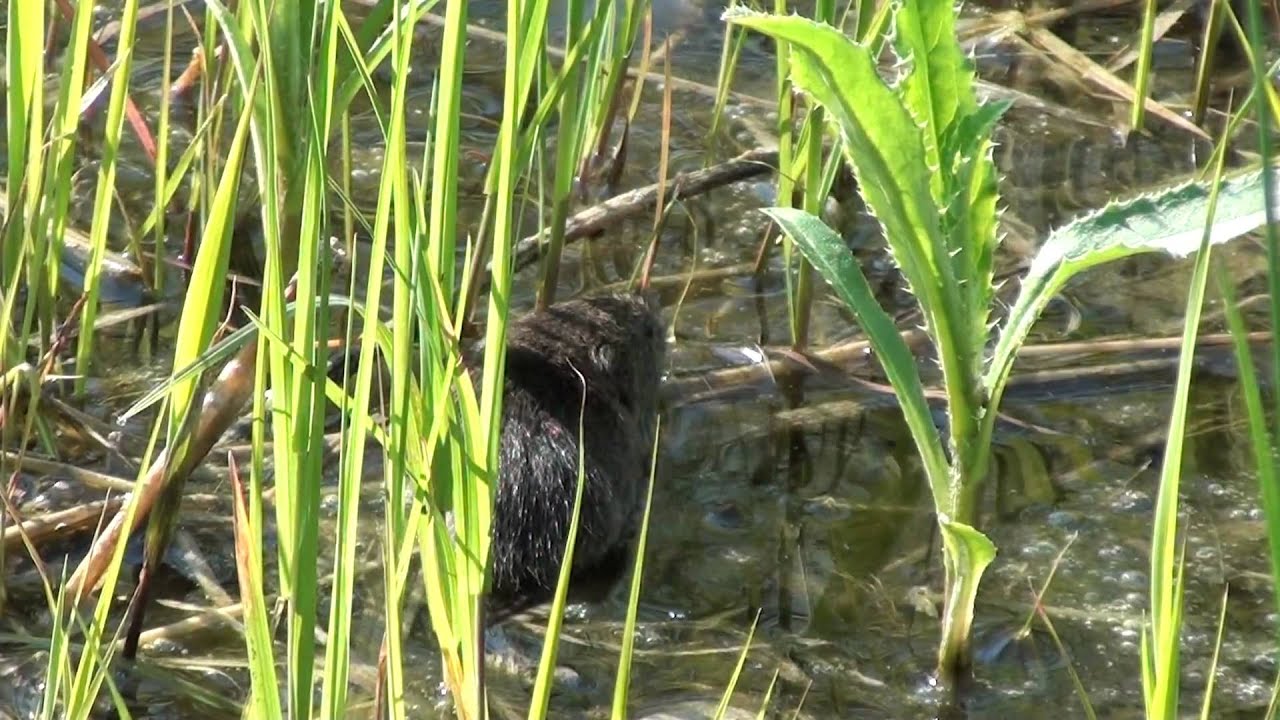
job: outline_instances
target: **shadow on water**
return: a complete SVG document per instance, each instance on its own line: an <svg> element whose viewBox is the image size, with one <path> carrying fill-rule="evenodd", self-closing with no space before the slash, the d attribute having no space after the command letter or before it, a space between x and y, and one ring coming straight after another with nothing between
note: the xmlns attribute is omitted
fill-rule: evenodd
<svg viewBox="0 0 1280 720"><path fill-rule="evenodd" d="M907 430L890 398L864 384L878 375L862 366L851 372L824 369L799 381L767 376L723 390L669 398L631 692L637 717L702 717L714 709L754 620L760 623L734 706L750 718L777 671L774 706L784 712L803 702L802 717L919 717L939 712L942 699L932 684L940 571L931 500ZM1025 379L1011 390L999 436L986 526L1001 553L988 574L978 603L976 678L961 699L959 713L969 718L1077 716L1079 707L1067 668L1074 668L1100 716L1140 717L1139 629L1146 602L1150 524L1175 352L1118 355L1085 350L1070 355L1039 354L1020 366ZM1266 706L1276 669L1264 536L1229 356L1222 349L1201 355L1184 487L1189 564L1184 676L1187 702L1197 702L1206 682L1222 588L1229 583L1228 626L1214 705L1223 713L1248 714ZM1049 228L1116 195L1188 173L1206 146L1167 126L1130 140L1111 129L1126 104L1101 97L1019 38L1007 36L975 45L983 79L1027 95L1008 116L995 154L1008 206L1004 266L1017 267ZM231 717L247 687L241 640L233 626L191 610L235 599L226 477L213 463L198 479L169 565L178 571L157 594L167 600L149 618L156 628L185 620L193 626L146 643L138 693L148 716ZM689 388L711 373L760 361L763 346L787 341L785 283L776 261L761 278L738 275L695 284L676 314L674 293L664 301L675 330L671 378ZM1042 341L1174 336L1180 326L1188 269L1174 262L1143 257L1094 273L1067 289L1038 330ZM764 224L755 209L770 202L769 182L759 180L692 202L687 224L671 223L657 270L671 275L751 261ZM574 607L561 649L556 716L593 716L610 701L624 602L618 590L607 602ZM0 663L0 704L24 715L38 701L43 661L37 640L47 632L32 568L15 555ZM542 629L536 618L503 627L490 679L497 713L521 714ZM714 3L672 3L676 75L711 84L721 35ZM563 274L566 294L624 279L645 230L629 226L570 251ZM139 365L125 338L106 345L90 413L107 424L164 371L156 366L129 378L115 369ZM673 126L673 164L678 171L701 167L712 99L689 91ZM855 248L888 303L910 307L866 218L845 207L836 218L849 236L866 236ZM18 478L16 500L28 515L99 497L65 476L31 474ZM446 713L429 633L417 633L408 645L415 713ZM380 633L380 582L359 583L356 685L365 692ZM642 105L624 188L650 183L657 153L658 93L650 92ZM1135 33L1131 16L1074 17L1068 40L1101 58ZM741 97L715 147L738 152L769 136L774 119ZM773 92L769 48L748 43L736 90L765 98ZM854 327L835 303L819 302L813 319L815 346L854 338ZM1190 86L1179 37L1165 43L1157 90ZM468 88L468 101L482 119L501 112L499 80L482 72ZM132 468L71 437L65 451L81 465L128 477ZM1243 242L1222 252L1247 291L1261 266L1259 249ZM376 186L377 148L369 147L356 176L356 202L369 203ZM378 573L377 530L370 526L360 565L371 579ZM147 197L151 179L136 171L121 177L125 197ZM115 430L126 444L146 435L145 417ZM84 548L71 541L46 547L46 556L77 558ZM1041 608L1069 651L1064 657L1033 613ZM471 14L491 26L501 4L476 2ZM155 56L143 52L138 73L158 85ZM336 495L323 507L322 532L333 532ZM517 280L521 304L532 300L532 284ZM476 146L489 142L491 127L478 122ZM477 67L501 67L496 56L476 58Z"/></svg>

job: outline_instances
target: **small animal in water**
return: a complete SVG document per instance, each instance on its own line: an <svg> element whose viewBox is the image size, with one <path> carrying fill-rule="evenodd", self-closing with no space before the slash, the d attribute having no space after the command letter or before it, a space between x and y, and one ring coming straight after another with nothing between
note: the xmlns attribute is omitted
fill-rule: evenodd
<svg viewBox="0 0 1280 720"><path fill-rule="evenodd" d="M627 566L643 511L656 428L660 380L665 356L665 331L653 302L634 294L609 294L560 302L516 320L508 327L506 370L499 455L499 477L492 530L492 578L487 609L492 623L552 599L569 533L578 481L579 449L583 445L585 476L570 586L576 599L598 599L610 590Z"/></svg>

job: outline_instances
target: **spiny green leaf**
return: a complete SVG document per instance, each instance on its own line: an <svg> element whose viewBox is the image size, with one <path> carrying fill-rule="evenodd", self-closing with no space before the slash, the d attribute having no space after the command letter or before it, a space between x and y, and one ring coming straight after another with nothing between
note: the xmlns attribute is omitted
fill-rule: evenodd
<svg viewBox="0 0 1280 720"><path fill-rule="evenodd" d="M808 94L826 109L843 138L843 146L870 209L884 226L886 238L906 278L928 314L937 311L937 278L946 264L938 210L929 191L931 175L916 123L893 91L882 80L867 49L852 42L831 27L798 16L782 17L736 12L725 15L731 21L791 43L792 78L797 88Z"/></svg>
<svg viewBox="0 0 1280 720"><path fill-rule="evenodd" d="M952 246L952 261L957 277L963 279L964 310L961 316L969 322L965 333L974 348L985 345L988 335L987 323L994 293L993 284L994 254L997 242L999 196L996 169L991 158L991 133L1009 103L986 103L956 124L943 140L944 158L954 167L951 194L945 212L946 231ZM975 377L981 373L980 357L975 353L971 370Z"/></svg>
<svg viewBox="0 0 1280 720"><path fill-rule="evenodd" d="M1203 181L1189 183L1135 198L1114 202L1051 233L1030 268L1000 336L983 384L989 393L998 394L1010 372L1016 353L1045 305L1073 276L1096 265L1136 254L1161 251L1180 257L1195 251L1202 239L1212 184ZM1234 176L1223 182L1209 238L1211 244L1223 243L1260 227L1266 223L1263 173L1255 170Z"/></svg>
<svg viewBox="0 0 1280 720"><path fill-rule="evenodd" d="M951 130L952 126L975 112L977 105L973 87L974 71L957 42L954 29L955 17L952 0L906 0L895 15L894 46L899 56L910 60L910 69L900 85L901 98L913 115L919 122L930 167L938 168L945 159L941 152L942 138ZM937 173L933 181L935 197L941 204L946 181L945 173Z"/></svg>

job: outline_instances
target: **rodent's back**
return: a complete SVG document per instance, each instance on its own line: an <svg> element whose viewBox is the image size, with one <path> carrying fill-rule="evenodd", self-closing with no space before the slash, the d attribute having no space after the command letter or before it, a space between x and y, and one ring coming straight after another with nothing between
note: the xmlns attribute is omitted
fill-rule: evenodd
<svg viewBox="0 0 1280 720"><path fill-rule="evenodd" d="M586 477L574 563L575 577L617 575L625 564L641 513L655 428L665 335L658 313L644 299L633 295L603 295L564 302L517 320L509 327L498 496L494 523L492 603L499 615L503 606L513 609L544 601L555 587L577 486L578 438L580 421L585 435Z"/></svg>

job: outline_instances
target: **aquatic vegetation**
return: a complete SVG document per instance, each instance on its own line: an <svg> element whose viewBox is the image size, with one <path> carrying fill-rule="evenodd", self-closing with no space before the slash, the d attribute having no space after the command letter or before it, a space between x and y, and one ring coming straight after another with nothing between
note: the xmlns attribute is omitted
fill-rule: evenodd
<svg viewBox="0 0 1280 720"><path fill-rule="evenodd" d="M1203 233L1212 189L1208 183L1190 183L1151 195L1110 204L1053 232L1033 262L1005 322L993 336L991 318L994 309L993 258L998 241L999 199L990 134L1007 105L976 100L973 69L954 39L955 8L948 0L907 0L894 15L894 48L907 66L896 83L885 82L869 49L829 26L801 18L732 11L726 19L788 42L794 85L823 107L869 208L881 224L890 250L918 303L942 373L947 413L945 427L934 424L915 359L889 315L878 304L867 280L841 237L810 213L785 207L767 210L859 320L895 390L927 475L942 532L946 580L938 670L949 679L969 669L969 639L978 585L984 571L995 556L995 546L976 528L981 491L991 465L991 442L1001 398L1018 351L1043 307L1073 276L1100 264L1135 254L1159 251L1183 256L1196 250ZM1222 243L1264 224L1263 175L1255 172L1232 177L1222 187L1208 242Z"/></svg>

